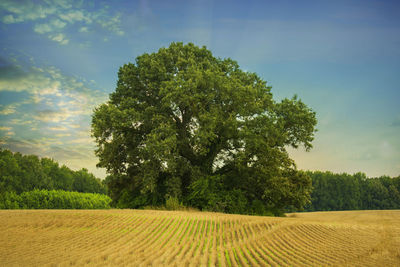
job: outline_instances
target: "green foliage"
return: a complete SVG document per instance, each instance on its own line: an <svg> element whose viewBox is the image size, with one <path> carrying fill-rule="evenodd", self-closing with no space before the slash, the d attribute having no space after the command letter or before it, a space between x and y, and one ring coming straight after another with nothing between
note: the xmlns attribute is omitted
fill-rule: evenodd
<svg viewBox="0 0 400 267"><path fill-rule="evenodd" d="M166 210L184 210L185 208L185 206L181 203L179 201L177 197L170 197L166 199L166 201L165 206Z"/></svg>
<svg viewBox="0 0 400 267"><path fill-rule="evenodd" d="M108 196L100 194L89 193L69 192L61 190L32 190L34 191L24 192L19 195L14 192L7 192L0 194L0 209L106 209L110 208L110 204L111 200Z"/></svg>
<svg viewBox="0 0 400 267"><path fill-rule="evenodd" d="M22 207L21 202L22 204L22 200L21 196L20 196L14 192L8 192L4 193L1 193L0 196L0 209L18 209Z"/></svg>
<svg viewBox="0 0 400 267"><path fill-rule="evenodd" d="M127 190L122 190L122 194L121 195L118 199L118 201L115 206L115 207L120 208L139 208L143 206L147 203L148 203L146 195L142 194L144 195L136 194L137 195L132 194Z"/></svg>
<svg viewBox="0 0 400 267"><path fill-rule="evenodd" d="M96 177L85 169L77 171L73 171L65 166L60 167L58 163L51 159L47 158L40 158L34 155L23 155L19 153L12 153L12 151L0 149L0 193L11 192L15 192L19 194L23 192L30 191L35 189L58 190L106 194L106 187L101 180Z"/></svg>
<svg viewBox="0 0 400 267"><path fill-rule="evenodd" d="M234 60L216 58L204 47L200 48L192 44L173 43L167 48L161 48L158 52L137 57L135 62L122 66L119 71L116 91L111 94L108 102L96 108L92 118L92 134L97 143L96 155L99 159L98 166L106 168L110 176L106 179L113 205L133 208L148 205L162 205L172 196L185 204L203 209L237 213L267 212L280 213L289 205L300 208L307 204L310 197L311 181L307 175L297 170L285 149L302 145L309 150L314 136L316 122L315 113L296 97L276 102L272 99L271 88L256 74L240 70L239 65ZM252 210L251 205L255 200L257 208ZM261 202L264 208L259 208Z"/></svg>
<svg viewBox="0 0 400 267"><path fill-rule="evenodd" d="M329 172L320 172L316 171L307 173L312 177L313 189L311 196L312 203L306 207L306 210L311 211L355 210L394 209L400 209L400 177L391 178L386 176L375 178L368 178L362 173L358 173L351 175L344 173L340 174L336 174Z"/></svg>
<svg viewBox="0 0 400 267"><path fill-rule="evenodd" d="M223 196L225 195L223 191L223 185L221 180L221 176L217 175L213 176L204 177L193 182L190 186L190 193L188 199L190 205L204 210L220 212L225 212L226 204L223 200Z"/></svg>

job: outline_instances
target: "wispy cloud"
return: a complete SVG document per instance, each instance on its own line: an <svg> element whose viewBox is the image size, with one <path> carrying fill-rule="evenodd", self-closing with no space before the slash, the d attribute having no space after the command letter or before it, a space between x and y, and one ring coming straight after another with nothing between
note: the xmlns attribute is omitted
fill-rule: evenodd
<svg viewBox="0 0 400 267"><path fill-rule="evenodd" d="M84 33L90 32L89 31L88 27L84 27L86 26L82 27L79 29L79 32Z"/></svg>
<svg viewBox="0 0 400 267"><path fill-rule="evenodd" d="M57 137L64 137L71 136L71 134L69 133L61 133L59 134L54 135Z"/></svg>
<svg viewBox="0 0 400 267"><path fill-rule="evenodd" d="M42 34L46 34L49 39L63 45L68 44L70 39L65 32L66 29L75 24L79 25L78 31L82 33L87 33L91 27L101 28L105 31L121 36L125 33L122 28L121 23L121 16L117 13L111 13L107 7L95 10L85 5L85 2L79 1L66 1L54 0L40 1L26 0L22 1L4 0L0 3L0 13L1 21L5 24L11 24L29 22L38 22L32 26L35 33Z"/></svg>
<svg viewBox="0 0 400 267"><path fill-rule="evenodd" d="M34 27L34 31L40 34L43 34L60 30L64 28L67 24L67 23L58 19L54 19L49 22L50 23L36 24Z"/></svg>
<svg viewBox="0 0 400 267"><path fill-rule="evenodd" d="M87 144L93 142L93 139L89 136L85 137L79 138L78 139L74 139L69 142L72 144Z"/></svg>
<svg viewBox="0 0 400 267"><path fill-rule="evenodd" d="M32 66L24 69L22 66L8 62L8 66L0 68L0 91L10 91L19 92L24 91L35 94L39 94L42 89L53 88L59 86L59 82L57 80L53 80L39 69Z"/></svg>
<svg viewBox="0 0 400 267"><path fill-rule="evenodd" d="M10 122L8 123L15 125L29 125L33 123L34 122L30 120L16 119L12 119L8 121Z"/></svg>
<svg viewBox="0 0 400 267"><path fill-rule="evenodd" d="M61 108L63 109L53 110L49 109L41 110L37 111L33 116L34 119L38 121L46 122L50 122L57 123L65 121L68 119L73 119L73 117L81 115L86 113L85 111L79 110L72 110L65 108Z"/></svg>
<svg viewBox="0 0 400 267"><path fill-rule="evenodd" d="M60 14L59 15L60 18L70 23L81 22L83 21L89 24L93 22L91 13L87 12L83 10L74 10L66 13Z"/></svg>
<svg viewBox="0 0 400 267"><path fill-rule="evenodd" d="M50 127L47 129L54 131L65 131L69 129L63 126L53 126L55 127Z"/></svg>
<svg viewBox="0 0 400 267"><path fill-rule="evenodd" d="M120 16L118 13L117 15L108 19L99 19L98 22L102 27L116 34L121 36L124 35L125 32L121 29L119 25L121 24Z"/></svg>
<svg viewBox="0 0 400 267"><path fill-rule="evenodd" d="M99 104L106 101L107 95L93 87L93 84L77 77L67 75L57 68L52 66L36 66L32 61L23 64L24 60L2 60L3 67L0 68L0 91L11 92L23 92L22 98L12 103L2 102L5 104L0 107L0 142L3 147L29 154L36 154L53 158L66 163L73 161L75 166L79 166L79 159L83 160L96 172L95 168L96 160L93 153L94 143L90 135L90 117L94 107Z"/></svg>
<svg viewBox="0 0 400 267"><path fill-rule="evenodd" d="M57 6L47 5L39 5L31 1L22 1L4 0L0 2L0 9L4 10L7 14L3 15L2 22L7 24L16 23L35 20L40 19L44 19L50 15L55 14L57 10Z"/></svg>
<svg viewBox="0 0 400 267"><path fill-rule="evenodd" d="M82 125L76 124L69 124L69 127L72 128L76 129L81 128L82 128Z"/></svg>
<svg viewBox="0 0 400 267"><path fill-rule="evenodd" d="M59 143L58 139L53 138L29 139L23 140L12 137L13 138L6 138L6 144L2 146L9 149L16 151L20 151L23 153L57 158L63 160L70 158L76 158L87 159L88 155L72 148L63 148L59 146L60 142Z"/></svg>
<svg viewBox="0 0 400 267"><path fill-rule="evenodd" d="M16 112L16 104L11 104L9 105L0 105L0 115L7 115L12 114Z"/></svg>
<svg viewBox="0 0 400 267"><path fill-rule="evenodd" d="M64 74L58 69L52 66L48 67L24 66L8 61L5 67L0 68L0 91L25 92L29 95L28 99L19 102L1 106L0 109L3 115L14 113L19 105L33 103L40 104L51 103L51 108L45 106L46 107L36 112L36 116L43 116L42 120L46 120L50 114L60 119L82 114L90 114L94 106L106 99L106 94L98 90L88 87L88 84L76 77L69 76Z"/></svg>
<svg viewBox="0 0 400 267"><path fill-rule="evenodd" d="M58 33L54 35L49 35L49 38L54 41L58 42L62 45L65 45L69 43L69 39L67 39L65 35L62 33Z"/></svg>
<svg viewBox="0 0 400 267"><path fill-rule="evenodd" d="M6 139L10 137L15 135L15 130L14 132L12 127L1 126L0 129L0 140L1 138L0 142L2 139Z"/></svg>

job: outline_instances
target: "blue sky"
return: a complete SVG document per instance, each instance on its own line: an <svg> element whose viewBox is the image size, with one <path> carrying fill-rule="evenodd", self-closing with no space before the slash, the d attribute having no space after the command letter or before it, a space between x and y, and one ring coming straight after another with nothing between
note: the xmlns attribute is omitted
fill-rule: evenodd
<svg viewBox="0 0 400 267"><path fill-rule="evenodd" d="M153 52L175 41L192 42L199 46L205 45L218 57L229 57L237 61L242 69L255 72L272 86L272 92L276 100L297 95L318 114L318 130L311 153L302 149L289 151L301 170L329 170L335 172L364 172L369 176L400 176L400 67L400 3L396 1L148 1L73 1L53 0L39 1L25 0L21 1L1 0L0 5L0 146L16 151L50 157L74 169L85 167L100 177L104 177L104 170L95 168L97 160L93 153L94 143L90 136L90 122L93 108L107 100L108 94L114 91L119 67L146 52Z"/></svg>

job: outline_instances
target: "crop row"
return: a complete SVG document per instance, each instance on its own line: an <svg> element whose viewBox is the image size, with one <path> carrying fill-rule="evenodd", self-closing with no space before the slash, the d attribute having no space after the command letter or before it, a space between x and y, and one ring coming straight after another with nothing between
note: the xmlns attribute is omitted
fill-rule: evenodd
<svg viewBox="0 0 400 267"><path fill-rule="evenodd" d="M378 238L372 230L313 223L307 223L294 219L274 218L250 216L228 215L213 213L115 210L71 211L9 211L0 215L0 232L8 235L2 235L1 239L9 238L8 245L0 248L0 258L2 263L6 265L34 264L39 265L54 263L64 265L146 265L161 266L166 265L217 266L319 266L351 264L360 261L369 248L375 244ZM36 213L41 212L40 216L32 216Z"/></svg>

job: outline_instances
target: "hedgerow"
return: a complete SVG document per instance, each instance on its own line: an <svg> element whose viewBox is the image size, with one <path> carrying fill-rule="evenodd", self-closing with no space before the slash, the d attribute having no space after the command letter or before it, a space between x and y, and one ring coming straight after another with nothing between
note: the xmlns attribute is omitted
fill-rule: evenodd
<svg viewBox="0 0 400 267"><path fill-rule="evenodd" d="M14 192L7 192L0 194L0 209L108 209L111 199L106 195L94 193L88 193L72 192L60 190L39 190L34 190L17 194Z"/></svg>

